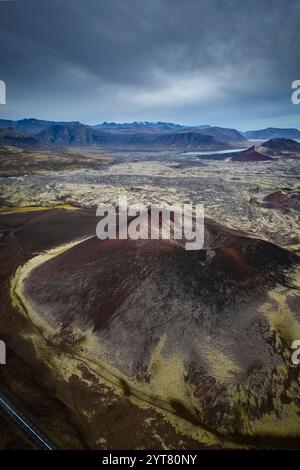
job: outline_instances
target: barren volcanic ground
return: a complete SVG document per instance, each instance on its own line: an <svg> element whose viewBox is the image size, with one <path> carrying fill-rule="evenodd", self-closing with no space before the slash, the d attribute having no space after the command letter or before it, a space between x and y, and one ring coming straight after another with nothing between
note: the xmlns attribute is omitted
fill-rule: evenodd
<svg viewBox="0 0 300 470"><path fill-rule="evenodd" d="M291 364L291 343L300 333L300 318L298 286L299 260L295 254L264 241L256 240L207 220L204 250L189 252L172 241L122 240L100 241L94 237L35 258L17 272L12 284L16 302L38 327L47 342L67 356L59 362L50 356L58 373L67 381L74 376L83 381L75 362L81 360L89 364L104 383L137 407L155 409L181 433L204 445L219 445L296 446L300 433L298 368Z"/></svg>
<svg viewBox="0 0 300 470"><path fill-rule="evenodd" d="M198 448L200 443L186 435L181 435L162 415L157 413L154 408L138 407L127 399L123 389L113 390L114 378L109 374L110 381L102 379L101 370L93 370L94 364L77 357L69 349L72 344L65 339L57 344L52 337L48 340L38 323L15 303L15 296L11 289L11 280L18 266L22 266L32 259L47 252L51 248L67 244L76 239L82 239L95 234L95 219L94 210L75 210L59 209L16 212L1 216L0 260L1 272L1 289L0 293L1 313L1 338L7 343L7 365L0 368L0 380L1 388L9 392L17 406L50 437L59 448L69 449L134 448ZM1 448L27 448L31 445L8 420L0 415Z"/></svg>
<svg viewBox="0 0 300 470"><path fill-rule="evenodd" d="M2 207L35 206L45 206L61 204L70 204L81 207L93 207L102 202L117 202L118 195L126 195L130 203L143 201L185 202L204 203L206 216L228 227L244 230L254 236L273 242L282 246L296 246L300 243L299 230L299 207L287 206L281 209L266 207L264 198L277 191L288 194L300 191L299 157L283 157L275 158L271 161L249 162L239 162L227 161L226 154L213 155L173 152L141 152L123 153L114 153L114 163L100 166L96 169L89 164L85 169L70 171L47 171L34 174L30 173L20 176L0 178L0 203Z"/></svg>
<svg viewBox="0 0 300 470"><path fill-rule="evenodd" d="M115 163L96 170L90 168L73 171L47 171L43 173L1 178L1 284L0 299L2 307L1 336L8 345L8 366L0 369L1 386L12 394L16 403L60 448L138 448L155 449L170 448L191 449L205 447L298 447L300 436L300 413L299 366L292 365L292 341L300 338L299 279L299 205L294 203L299 190L298 161L292 158L252 163L203 160L201 155L163 154L143 156L123 154L114 159ZM94 207L98 202L113 202L124 192L130 201L203 202L206 210L205 243L203 250L189 252L173 241L123 240L101 241L95 237L96 219ZM266 204L278 191L286 204ZM14 432L4 446L15 445Z"/></svg>

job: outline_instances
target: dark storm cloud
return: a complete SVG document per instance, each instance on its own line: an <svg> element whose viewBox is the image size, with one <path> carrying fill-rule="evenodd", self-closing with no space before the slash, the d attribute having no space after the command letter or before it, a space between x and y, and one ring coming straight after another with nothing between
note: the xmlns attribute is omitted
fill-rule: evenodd
<svg viewBox="0 0 300 470"><path fill-rule="evenodd" d="M279 0L179 0L51 0L0 2L0 24L1 32L0 55L0 78L7 82L8 104L1 108L2 114L13 117L33 115L56 119L77 119L90 122L108 119L118 120L135 119L164 119L188 122L209 122L242 127L261 121L286 125L297 122L300 110L290 104L290 86L292 81L300 78L300 57L299 38L300 2Z"/></svg>

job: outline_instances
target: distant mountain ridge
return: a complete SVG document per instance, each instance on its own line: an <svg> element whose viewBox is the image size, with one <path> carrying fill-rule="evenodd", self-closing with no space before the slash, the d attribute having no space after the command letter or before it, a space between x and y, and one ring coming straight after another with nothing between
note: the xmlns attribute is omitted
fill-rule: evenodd
<svg viewBox="0 0 300 470"><path fill-rule="evenodd" d="M298 139L300 139L300 130L293 128L279 128L269 127L269 128L257 130L243 132L243 135L248 139L266 140L275 138Z"/></svg>
<svg viewBox="0 0 300 470"><path fill-rule="evenodd" d="M115 131L100 131L91 126L87 126L79 123L65 126L55 124L45 129L35 136L38 141L45 144L64 146L91 146L89 145L117 147L129 149L132 148L169 148L188 149L199 148L217 150L227 148L231 148L229 144L225 142L218 141L214 136L205 134L199 130L194 130L184 129L179 131L147 132L129 132L127 133Z"/></svg>
<svg viewBox="0 0 300 470"><path fill-rule="evenodd" d="M105 122L95 125L88 125L75 121L66 122L62 121L51 121L30 118L17 121L0 119L0 129L2 133L2 141L22 144L22 142L29 144L35 142L39 145L76 146L107 146L128 149L146 149L171 148L189 150L218 150L234 148L247 144L247 139L257 139L265 140L277 138L291 139L300 138L300 131L296 129L269 128L255 131L240 132L235 129L209 125L189 126L168 122L162 122L136 121L127 123ZM7 130L7 137L3 136Z"/></svg>
<svg viewBox="0 0 300 470"><path fill-rule="evenodd" d="M141 121L135 121L133 122L126 122L122 123L110 122L105 122L89 126L99 130L133 130L131 131L140 130L164 130L195 129L206 129L212 126L208 125L204 125L190 126L169 122L157 121L159 122ZM23 132L37 133L53 125L58 125L67 126L81 123L78 121L56 121L44 120L33 118L27 118L19 120L0 119L0 128L11 128Z"/></svg>
<svg viewBox="0 0 300 470"><path fill-rule="evenodd" d="M76 123L76 121L66 122L63 121L59 122L43 120L32 118L25 118L27 119L17 120L18 121L10 120L0 119L0 129L10 128L20 132L31 134L36 134L40 132L50 126L55 124L64 126L65 125L71 125Z"/></svg>
<svg viewBox="0 0 300 470"><path fill-rule="evenodd" d="M104 123L94 125L93 127L99 130L145 130L149 129L154 130L152 129L172 130L183 129L187 127L187 126L179 124L168 122L160 122L137 121L132 122L119 123L113 122L102 122ZM199 126L202 128L211 127L210 126L203 126Z"/></svg>
<svg viewBox="0 0 300 470"><path fill-rule="evenodd" d="M32 136L36 137L44 142L60 145L70 145L74 144L82 145L131 144L142 146L143 144L147 146L152 144L156 146L160 144L167 145L167 141L180 146L181 140L185 149L186 141L189 145L196 144L201 144L209 141L200 136L207 135L213 137L217 142L216 144L211 140L212 147L202 147L216 149L221 147L217 143L234 144L247 140L241 133L234 129L225 128L207 125L189 126L167 122L150 122L146 121L142 122L123 123L105 122L94 126L83 124L78 121L66 122L60 122L40 120L32 118L16 121L0 119L0 129L11 129ZM172 136L174 132L181 135ZM130 134L132 137L126 137L125 134ZM160 138L164 133L166 136ZM146 134L152 134L151 137ZM78 135L74 134L78 131Z"/></svg>

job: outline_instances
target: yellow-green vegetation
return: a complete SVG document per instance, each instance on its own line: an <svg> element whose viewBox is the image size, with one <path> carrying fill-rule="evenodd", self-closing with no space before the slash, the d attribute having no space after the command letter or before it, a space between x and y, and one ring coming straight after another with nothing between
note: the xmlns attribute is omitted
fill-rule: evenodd
<svg viewBox="0 0 300 470"><path fill-rule="evenodd" d="M285 248L290 251L297 254L300 254L300 243L296 244L287 245L283 248Z"/></svg>
<svg viewBox="0 0 300 470"><path fill-rule="evenodd" d="M293 341L300 338L300 322L296 318L294 314L288 306L286 300L286 295L282 289L277 288L277 289L271 292L270 297L274 301L264 307L265 313L269 321L271 329L275 333L277 342L281 341L285 347L285 348L289 349ZM298 296L297 293L293 294Z"/></svg>
<svg viewBox="0 0 300 470"><path fill-rule="evenodd" d="M231 446L231 442L219 438L202 427L200 417L195 413L196 407L192 393L185 381L185 372L184 365L178 356L163 357L163 349L166 338L162 338L154 351L150 361L149 370L151 377L150 383L144 383L138 382L127 376L99 357L99 345L96 337L92 331L81 332L77 327L74 336L75 340L72 345L61 342L57 330L38 314L25 296L23 289L24 280L32 270L47 260L69 249L82 241L82 240L64 245L50 250L29 260L24 266L19 267L11 281L11 295L13 303L35 326L36 334L31 335L30 339L34 346L38 357L58 374L67 383L74 375L89 387L94 381L98 381L113 388L118 395L130 400L134 404L142 408L153 407L175 426L178 431L208 445L219 444ZM81 370L82 363L89 369L93 379L83 378Z"/></svg>
<svg viewBox="0 0 300 470"><path fill-rule="evenodd" d="M56 204L58 205L48 206L34 206L14 207L0 208L0 215L4 215L12 213L22 213L40 211L44 211L54 209L72 210L77 210L80 208L71 205L65 204Z"/></svg>
<svg viewBox="0 0 300 470"><path fill-rule="evenodd" d="M231 387L228 394L230 405L235 415L234 427L239 429L242 434L273 438L296 437L300 435L300 409L299 405L300 389L300 375L295 367L291 362L291 345L294 339L300 339L300 323L287 304L287 295L284 288L276 288L270 292L270 301L262 307L262 314L267 317L270 327L270 331L274 334L275 350L280 351L281 361L276 365L270 367L259 386L254 383L254 378L250 375L244 379L242 385ZM297 292L293 295L299 296ZM270 411L265 411L268 407Z"/></svg>
<svg viewBox="0 0 300 470"><path fill-rule="evenodd" d="M251 427L252 433L255 433L256 435L273 436L292 437L290 436L299 437L300 422L299 409L293 402L289 404L283 404L279 413L278 410L266 414L259 419L252 422ZM299 385L297 391L299 397Z"/></svg>
<svg viewBox="0 0 300 470"><path fill-rule="evenodd" d="M201 356L205 359L211 375L216 379L218 383L226 383L230 382L235 375L241 372L241 368L234 360L234 359L224 352L219 349L211 342L208 344L201 344L199 349L200 349Z"/></svg>
<svg viewBox="0 0 300 470"><path fill-rule="evenodd" d="M55 248L33 258L17 270L11 282L11 296L14 304L36 326L36 333L30 336L38 357L52 369L63 381L68 382L75 376L87 387L99 382L113 389L117 395L143 409L151 407L163 415L179 432L207 445L233 446L232 438L237 432L244 436L274 435L283 436L288 433L286 426L291 423L292 429L299 434L300 422L294 401L299 395L299 384L295 380L286 385L289 375L290 347L292 340L300 338L300 324L286 302L286 293L284 289L277 288L270 292L270 301L262 307L262 313L267 319L276 339L275 347L283 346L282 360L265 374L259 393L251 375L243 377L243 383L236 385L231 379L242 372L239 366L227 355L212 347L201 349L211 374L219 384L227 384L226 400L229 407L228 417L219 424L216 433L207 425L202 417L203 412L196 401L193 391L187 383L185 365L179 352L168 353L167 336L163 336L155 347L150 359L147 374L149 378L148 382L137 381L114 367L106 359L106 353L92 329L83 331L74 326L72 332L73 338L71 342L64 342L63 331L56 325L51 325L37 313L24 294L23 283L32 270L49 259L62 253L84 240L80 240ZM82 364L90 371L89 378L82 375ZM282 404L282 393L290 398L291 403ZM270 390L271 400L263 394ZM234 446L244 445L235 441ZM279 421L286 424L278 425Z"/></svg>

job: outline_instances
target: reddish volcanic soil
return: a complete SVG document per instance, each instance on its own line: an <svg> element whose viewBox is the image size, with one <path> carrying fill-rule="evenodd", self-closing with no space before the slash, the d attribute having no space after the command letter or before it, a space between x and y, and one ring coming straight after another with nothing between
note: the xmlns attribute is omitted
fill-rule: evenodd
<svg viewBox="0 0 300 470"><path fill-rule="evenodd" d="M231 161L240 162L250 162L269 161L273 159L260 151L256 150L256 146L253 146L248 149L244 151L236 153L235 155L231 157Z"/></svg>
<svg viewBox="0 0 300 470"><path fill-rule="evenodd" d="M225 310L227 302L233 303L239 294L245 299L257 298L277 283L288 283L284 270L293 266L298 261L295 255L267 242L245 237L220 227L212 222L206 222L206 242L205 249L197 251L188 251L171 241L161 240L110 240L100 241L96 237L83 242L58 256L44 263L33 271L25 282L27 294L35 304L46 306L51 316L69 323L77 319L89 323L92 319L95 330L100 330L107 325L127 299L137 291L144 281L151 279L159 290L166 291L162 294L166 300L174 298L181 291L190 286L191 290L186 294L195 296L195 301L211 306L219 305L221 312Z"/></svg>
<svg viewBox="0 0 300 470"><path fill-rule="evenodd" d="M60 209L30 212L17 212L1 216L0 227L2 235L0 239L0 269L1 338L7 343L7 366L0 368L0 389L9 393L18 409L23 412L47 434L59 449L65 449L160 449L163 441L166 448L198 449L204 446L189 436L181 434L159 414L153 409L141 409L134 405L124 396L117 395L113 390L102 383L95 382L87 366L82 362L78 363L77 368L85 381L81 381L74 374L65 382L56 369L52 367L52 361L62 357L63 352L49 346L31 321L12 305L10 291L10 281L17 267L45 250L94 234L97 221L94 210L67 211ZM0 415L0 449L20 448L25 450L33 445L4 416ZM60 276L59 272L54 275L53 281Z"/></svg>
<svg viewBox="0 0 300 470"><path fill-rule="evenodd" d="M255 389L262 398L261 404L253 407L248 389L245 389L247 420L275 411L277 403L270 372L282 364L282 353L266 314L266 305L275 309L279 308L270 297L271 290L280 287L286 298L286 305L293 309L293 315L300 320L300 312L291 288L292 272L300 263L296 255L265 241L250 238L239 232L227 229L210 221L206 221L204 250L188 251L172 241L159 240L100 240L92 238L43 263L32 271L25 281L25 296L32 306L63 335L76 327L94 336L95 354L133 380L154 386L169 404L177 402L176 409L187 410L186 394L193 396L194 408L188 412L204 426L219 433L222 428L235 435L243 433L244 417L236 418L237 411L232 403L233 396L239 396L246 383ZM168 374L183 384L184 392L167 381ZM161 373L153 364L157 361L157 347L160 351ZM200 391L210 382L210 392L204 396Z"/></svg>
<svg viewBox="0 0 300 470"><path fill-rule="evenodd" d="M300 191L295 191L287 192L277 191L275 192L270 194L264 197L263 201L267 207L300 207Z"/></svg>

